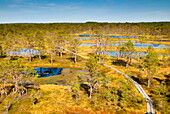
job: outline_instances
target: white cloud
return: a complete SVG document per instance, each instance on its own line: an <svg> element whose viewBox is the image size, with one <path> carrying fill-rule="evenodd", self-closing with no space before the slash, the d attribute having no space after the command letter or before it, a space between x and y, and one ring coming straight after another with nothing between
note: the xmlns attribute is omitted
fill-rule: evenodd
<svg viewBox="0 0 170 114"><path fill-rule="evenodd" d="M15 3L17 4L13 3L13 4L6 5L11 8L15 7L22 8L30 8L41 9L45 10L43 9L49 9L56 10L54 9L66 10L70 10L74 9L79 8L78 6L73 4L72 6L72 4L66 5L51 3L46 4L42 4L28 3ZM20 0L15 0L18 1L22 1Z"/></svg>

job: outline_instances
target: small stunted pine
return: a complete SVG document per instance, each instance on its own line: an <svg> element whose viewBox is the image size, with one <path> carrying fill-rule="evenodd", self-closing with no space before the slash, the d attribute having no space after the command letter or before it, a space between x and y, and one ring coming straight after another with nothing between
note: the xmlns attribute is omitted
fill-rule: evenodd
<svg viewBox="0 0 170 114"><path fill-rule="evenodd" d="M128 41L128 42L119 47L119 52L123 52L123 53L126 58L126 67L130 66L128 65L131 64L133 54L135 51L135 49L133 43L130 41Z"/></svg>
<svg viewBox="0 0 170 114"><path fill-rule="evenodd" d="M158 66L159 60L158 59L158 55L154 50L152 46L149 46L147 51L148 53L148 55L146 55L143 62L144 66L144 68L145 68L147 72L148 82L148 89L150 87L152 79L153 79L154 73L155 75L157 68L158 70Z"/></svg>
<svg viewBox="0 0 170 114"><path fill-rule="evenodd" d="M94 88L95 90L97 86L99 83L101 75L102 76L100 68L100 64L99 64L97 59L96 58L92 56L93 57L90 57L86 63L86 67L87 67L89 72L89 76L88 76L87 80L89 87L89 98L93 97L92 96L92 92L93 94Z"/></svg>

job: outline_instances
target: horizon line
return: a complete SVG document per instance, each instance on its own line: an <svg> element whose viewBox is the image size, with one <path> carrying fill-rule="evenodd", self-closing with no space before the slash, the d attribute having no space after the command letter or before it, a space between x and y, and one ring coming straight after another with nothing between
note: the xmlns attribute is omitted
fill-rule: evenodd
<svg viewBox="0 0 170 114"><path fill-rule="evenodd" d="M65 21L67 22L0 22L0 24L53 24L57 23L55 24L60 23L71 23L69 24L74 23L158 23L165 22L163 23L169 22L170 22L170 21L143 21L129 22L131 21L127 22L129 21L125 22L106 22L102 21L104 22L98 21L92 21L78 22L71 22Z"/></svg>

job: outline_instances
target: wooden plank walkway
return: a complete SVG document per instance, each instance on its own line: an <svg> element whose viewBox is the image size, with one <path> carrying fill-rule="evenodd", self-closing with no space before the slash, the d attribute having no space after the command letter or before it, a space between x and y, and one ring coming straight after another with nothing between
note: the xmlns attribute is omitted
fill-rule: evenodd
<svg viewBox="0 0 170 114"><path fill-rule="evenodd" d="M147 94L141 86L140 84L139 84L127 75L120 71L110 66L103 63L98 62L100 63L100 64L105 66L121 74L128 80L134 84L134 85L143 97L146 101L147 110L146 114L156 114L155 111L153 103L149 96ZM85 59L88 59L88 57L83 56L79 54L72 52L69 50L62 47L64 50L76 55L81 57Z"/></svg>

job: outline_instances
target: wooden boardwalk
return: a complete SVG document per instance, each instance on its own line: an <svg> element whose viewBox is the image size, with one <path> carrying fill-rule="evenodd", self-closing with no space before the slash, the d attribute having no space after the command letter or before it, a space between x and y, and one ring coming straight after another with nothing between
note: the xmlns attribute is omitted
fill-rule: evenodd
<svg viewBox="0 0 170 114"><path fill-rule="evenodd" d="M156 114L155 111L153 103L149 96L147 94L141 86L140 84L139 84L127 75L120 71L110 66L103 63L98 62L100 63L100 64L105 66L121 74L128 80L134 84L134 85L143 97L146 101L147 110L146 114ZM70 50L63 48L64 50L76 55L81 57L85 59L88 59L88 57L83 56L79 54L77 54L73 52L70 51Z"/></svg>

